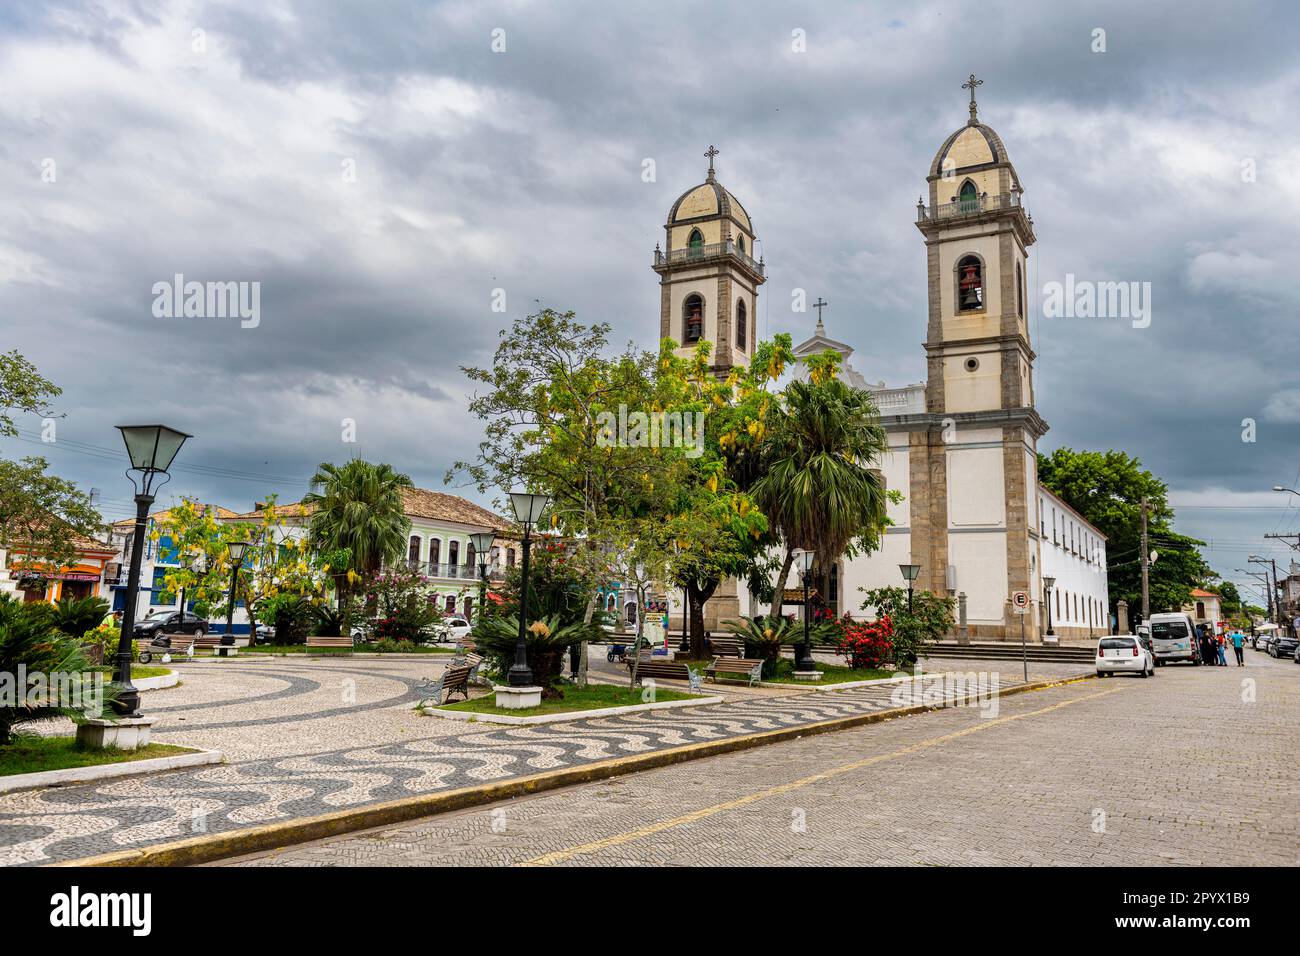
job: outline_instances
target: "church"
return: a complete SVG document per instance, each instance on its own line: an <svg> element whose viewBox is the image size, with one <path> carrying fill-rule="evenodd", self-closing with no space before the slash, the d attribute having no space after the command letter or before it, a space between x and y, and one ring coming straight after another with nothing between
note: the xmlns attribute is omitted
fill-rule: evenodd
<svg viewBox="0 0 1300 956"><path fill-rule="evenodd" d="M808 357L829 350L839 351L846 380L873 393L889 440L889 453L880 464L888 488L902 490L905 501L888 507L891 523L879 552L838 562L825 601L835 613L863 616L861 589L907 585L899 566L917 565L916 587L958 599L958 636L976 640L1020 640L1021 617L1011 598L1018 591L1028 596L1023 629L1029 641L1084 640L1110 631L1105 537L1037 481L1037 444L1049 428L1035 408L1034 361L1029 329L1028 256L1035 239L1034 222L1023 202L1024 186L999 135L978 119L975 76L969 78L969 120L941 143L925 175L928 195L915 205L915 222L924 247L928 306L924 332L926 382L896 386L867 382L851 364L852 346L829 336L820 314L814 335L796 347L801 372ZM656 247L653 266L661 281L660 336L677 339L686 355L703 339L713 343L713 370L719 375L751 358L759 292L766 279L765 262L753 258L755 235L752 219L740 201L718 182L711 146L706 181L684 192L669 210L663 248ZM725 583L706 607L706 622L711 629L738 615L767 613L742 582ZM677 603L670 611L678 627L682 610Z"/></svg>

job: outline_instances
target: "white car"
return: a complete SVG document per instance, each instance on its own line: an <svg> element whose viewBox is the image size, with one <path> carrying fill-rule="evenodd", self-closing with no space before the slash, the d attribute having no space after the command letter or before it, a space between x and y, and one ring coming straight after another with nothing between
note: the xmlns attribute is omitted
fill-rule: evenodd
<svg viewBox="0 0 1300 956"><path fill-rule="evenodd" d="M1105 636L1099 640L1096 658L1096 669L1099 677L1108 677L1115 673L1132 673L1144 678L1155 675L1155 663L1152 654L1138 637L1130 635Z"/></svg>
<svg viewBox="0 0 1300 956"><path fill-rule="evenodd" d="M470 635L472 628L469 622L464 617L454 616L442 620L437 626L436 632L439 640L448 643L462 640Z"/></svg>

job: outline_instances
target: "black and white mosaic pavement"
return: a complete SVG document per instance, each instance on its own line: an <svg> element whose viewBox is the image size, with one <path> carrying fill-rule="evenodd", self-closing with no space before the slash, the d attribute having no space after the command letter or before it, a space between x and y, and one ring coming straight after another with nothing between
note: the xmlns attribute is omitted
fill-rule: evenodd
<svg viewBox="0 0 1300 956"><path fill-rule="evenodd" d="M257 686L244 695L227 695L197 679L217 672L204 670L191 682L202 703L176 694L150 711L159 715L158 740L203 746L214 732L261 733L273 751L281 734L297 732L299 753L243 759L227 764L73 786L15 793L0 797L0 865L29 865L72 859L339 810L380 801L491 782L584 763L904 706L914 699L910 683L878 685L844 691L737 697L720 704L529 726L466 724L412 716L419 676L413 671L384 675L384 690L350 703L321 706L338 695L321 689L358 672L358 666L344 663L315 668L252 664L219 672L238 687L241 673ZM338 724L330 719L333 710L345 711L354 726L370 725L365 708L382 708L419 728L412 739L358 745L356 737L333 749L322 730L321 749L311 751L312 732ZM304 697L314 699L311 710L292 713L291 702ZM925 702L936 702L933 688Z"/></svg>

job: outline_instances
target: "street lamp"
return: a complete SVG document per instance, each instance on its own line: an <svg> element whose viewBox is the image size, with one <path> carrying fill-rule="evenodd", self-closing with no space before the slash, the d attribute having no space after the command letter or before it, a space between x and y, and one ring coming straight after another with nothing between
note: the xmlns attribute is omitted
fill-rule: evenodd
<svg viewBox="0 0 1300 956"><path fill-rule="evenodd" d="M156 490L169 479L157 480L158 475L166 476L174 458L190 435L162 425L116 426L122 435L131 462L129 472L135 491L136 512L127 588L127 599L124 604L121 630L113 681L117 688L115 707L122 715L129 717L139 716L139 693L131 682L131 647L149 508L154 503Z"/></svg>
<svg viewBox="0 0 1300 956"><path fill-rule="evenodd" d="M815 664L811 656L810 629L810 601L809 586L812 568L815 558L815 552L807 550L795 551L795 559L803 578L803 641L795 650L795 672L812 672L816 670Z"/></svg>
<svg viewBox="0 0 1300 956"><path fill-rule="evenodd" d="M244 555L250 544L245 541L232 541L227 543L232 566L232 574L225 632L221 641L222 646L230 646L234 645L233 626L233 612L236 599L238 576ZM254 636L250 634L250 645Z"/></svg>
<svg viewBox="0 0 1300 956"><path fill-rule="evenodd" d="M1275 485L1272 490L1276 492L1285 492L1300 496L1300 492L1295 489L1284 487L1279 485Z"/></svg>
<svg viewBox="0 0 1300 956"><path fill-rule="evenodd" d="M1052 621L1052 615L1051 594L1057 579L1053 576L1043 576L1043 583L1046 590L1047 602L1047 629L1046 636L1051 637L1055 637Z"/></svg>
<svg viewBox="0 0 1300 956"><path fill-rule="evenodd" d="M908 592L908 611L910 616L912 611L914 583L919 575L920 566L915 564L899 564L900 571L907 582Z"/></svg>
<svg viewBox="0 0 1300 956"><path fill-rule="evenodd" d="M508 672L507 682L510 687L524 687L533 685L533 675L527 663L526 648L527 607L531 537L531 528L539 519L549 503L549 495L523 492L511 492L510 497L515 517L524 527L518 634L515 662Z"/></svg>
<svg viewBox="0 0 1300 956"><path fill-rule="evenodd" d="M478 563L480 583L479 594L479 614L484 613L486 605L486 592L488 580L488 561L495 536L492 532L481 532L470 535L470 541L477 557Z"/></svg>

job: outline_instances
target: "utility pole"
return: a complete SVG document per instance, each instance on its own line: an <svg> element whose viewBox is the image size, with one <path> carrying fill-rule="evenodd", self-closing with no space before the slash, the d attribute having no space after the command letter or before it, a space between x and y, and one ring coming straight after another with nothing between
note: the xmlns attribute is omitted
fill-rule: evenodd
<svg viewBox="0 0 1300 956"><path fill-rule="evenodd" d="M1148 518L1149 500L1144 496L1141 501L1141 575L1142 597L1142 617L1143 623L1147 622L1150 616L1149 583L1149 553L1148 530Z"/></svg>

